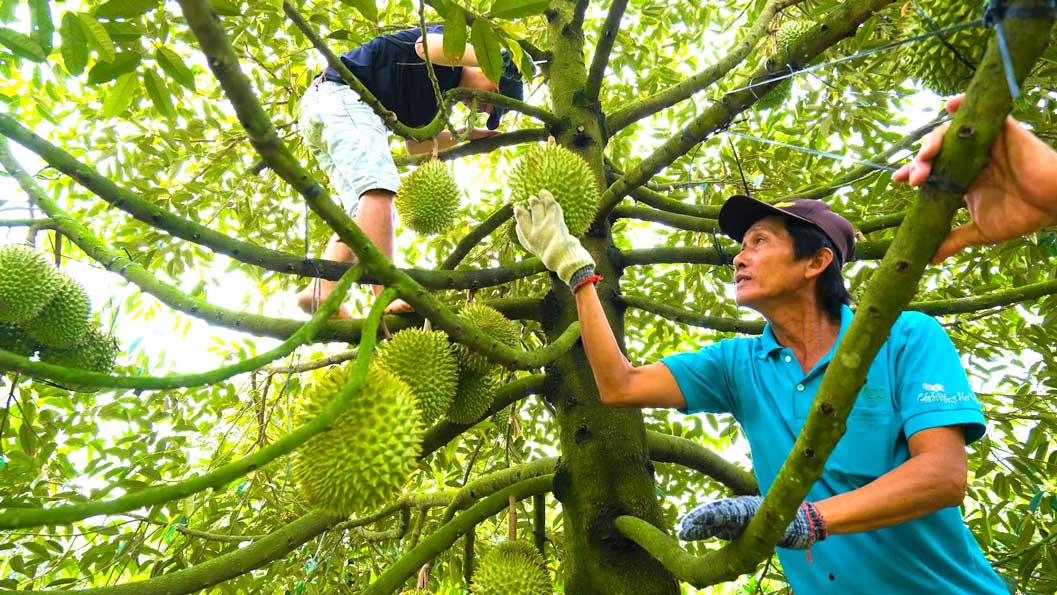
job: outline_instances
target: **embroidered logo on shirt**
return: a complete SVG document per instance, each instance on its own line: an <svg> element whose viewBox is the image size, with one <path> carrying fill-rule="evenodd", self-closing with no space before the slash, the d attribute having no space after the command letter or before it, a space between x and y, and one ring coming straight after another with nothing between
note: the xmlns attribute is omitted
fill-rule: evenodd
<svg viewBox="0 0 1057 595"><path fill-rule="evenodd" d="M860 398L867 404L877 404L887 399L884 389L882 387L864 386L860 393Z"/></svg>
<svg viewBox="0 0 1057 595"><path fill-rule="evenodd" d="M917 401L921 403L927 403L940 402L950 404L966 401L973 401L975 396L971 393L965 393L960 391L951 395L947 395L944 385L938 384L923 383L922 386L923 391L917 395Z"/></svg>

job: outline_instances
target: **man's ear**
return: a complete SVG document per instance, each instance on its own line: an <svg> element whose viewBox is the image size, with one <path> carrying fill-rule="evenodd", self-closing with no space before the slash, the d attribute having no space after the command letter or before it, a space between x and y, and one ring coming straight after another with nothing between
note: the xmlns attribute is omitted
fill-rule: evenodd
<svg viewBox="0 0 1057 595"><path fill-rule="evenodd" d="M810 279L819 277L827 269L834 259L834 252L829 247L825 247L818 250L809 260L808 267L805 273L806 277Z"/></svg>

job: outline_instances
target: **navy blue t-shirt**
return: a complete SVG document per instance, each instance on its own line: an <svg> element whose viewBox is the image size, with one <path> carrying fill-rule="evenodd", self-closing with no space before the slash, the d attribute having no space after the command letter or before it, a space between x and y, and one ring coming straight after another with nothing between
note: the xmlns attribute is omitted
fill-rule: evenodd
<svg viewBox="0 0 1057 595"><path fill-rule="evenodd" d="M412 29L378 37L354 49L341 54L340 59L386 108L394 112L401 123L414 127L422 126L433 120L439 110L434 92L424 61L416 52L416 42L421 35L421 29ZM441 92L445 92L458 86L461 77L462 67L451 67L433 64ZM328 81L343 82L336 70L328 68L325 76ZM437 25L426 28L429 33L443 33L443 25Z"/></svg>

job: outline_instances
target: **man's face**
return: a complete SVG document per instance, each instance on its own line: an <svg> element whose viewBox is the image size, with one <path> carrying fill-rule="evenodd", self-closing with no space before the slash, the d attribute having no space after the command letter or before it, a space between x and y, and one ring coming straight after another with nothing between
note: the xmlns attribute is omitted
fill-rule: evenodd
<svg viewBox="0 0 1057 595"><path fill-rule="evenodd" d="M749 228L743 238L741 251L734 257L736 303L763 312L768 309L768 305L810 287L810 280L806 274L810 259L795 261L794 256L793 241L781 218L772 215L758 221Z"/></svg>

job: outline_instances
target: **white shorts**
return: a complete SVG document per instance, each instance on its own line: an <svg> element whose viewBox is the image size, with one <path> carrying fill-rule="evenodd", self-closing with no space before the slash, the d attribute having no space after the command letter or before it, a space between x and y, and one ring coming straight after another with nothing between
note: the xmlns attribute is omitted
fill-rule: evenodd
<svg viewBox="0 0 1057 595"><path fill-rule="evenodd" d="M389 132L380 117L346 84L328 81L311 84L302 97L298 127L307 147L327 174L343 206L351 215L355 215L361 195L367 191L378 189L396 192L399 185L399 177L388 143Z"/></svg>

